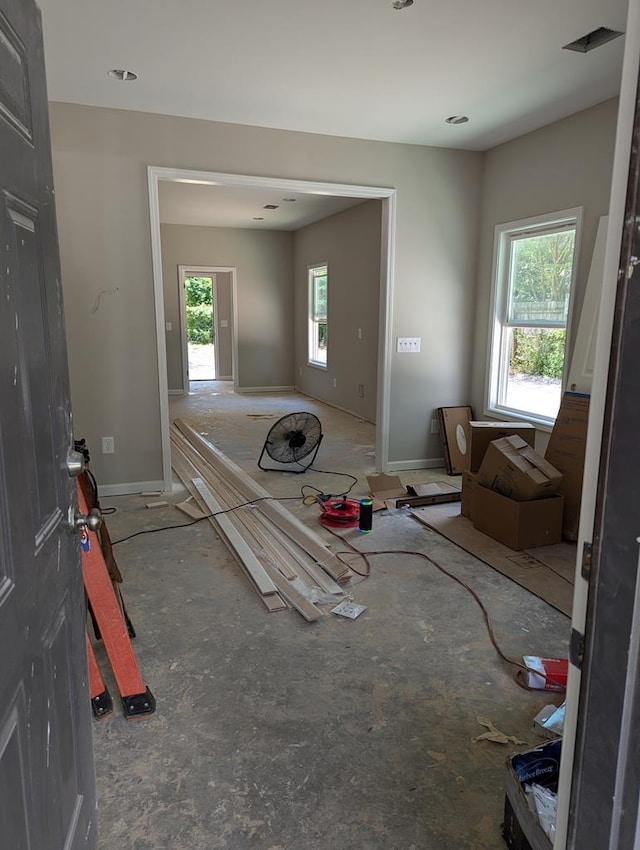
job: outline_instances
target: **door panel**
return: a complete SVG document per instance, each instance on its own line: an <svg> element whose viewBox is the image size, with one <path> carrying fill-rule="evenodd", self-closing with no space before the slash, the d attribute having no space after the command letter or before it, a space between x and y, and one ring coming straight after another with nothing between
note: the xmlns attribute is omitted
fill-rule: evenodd
<svg viewBox="0 0 640 850"><path fill-rule="evenodd" d="M25 753L26 749L24 694L21 686L15 697L11 700L5 717L0 726L0 823L7 824L8 831L3 833L3 839L7 847L24 848L28 850L32 847L29 836L29 823L32 819L25 780L27 769Z"/></svg>
<svg viewBox="0 0 640 850"><path fill-rule="evenodd" d="M0 323L0 646L7 648L0 666L0 845L15 850L74 850L95 848L95 790L85 636L85 606L78 541L69 521L75 505L75 483L66 472L66 456L73 443L64 322L57 242L40 17L33 0L0 0Z"/></svg>

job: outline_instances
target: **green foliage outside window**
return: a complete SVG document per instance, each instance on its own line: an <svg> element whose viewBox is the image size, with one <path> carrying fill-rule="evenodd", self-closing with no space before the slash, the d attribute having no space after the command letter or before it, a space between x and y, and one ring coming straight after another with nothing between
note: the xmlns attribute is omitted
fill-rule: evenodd
<svg viewBox="0 0 640 850"><path fill-rule="evenodd" d="M571 283L575 238L575 229L515 239L512 244L512 257L511 289L509 296L508 320L523 323L531 322L531 327L512 327L509 366L510 373L558 379L562 379L566 337L566 324ZM546 324L552 327L539 327Z"/></svg>
<svg viewBox="0 0 640 850"><path fill-rule="evenodd" d="M514 328L512 332L512 343L509 362L509 372L529 376L539 376L557 379L562 379L564 360L566 333L565 329L518 328Z"/></svg>
<svg viewBox="0 0 640 850"><path fill-rule="evenodd" d="M212 295L212 281L210 277L197 277L187 276L185 280L186 302L187 334L189 343L206 344L213 344L215 340L215 334L213 318Z"/></svg>

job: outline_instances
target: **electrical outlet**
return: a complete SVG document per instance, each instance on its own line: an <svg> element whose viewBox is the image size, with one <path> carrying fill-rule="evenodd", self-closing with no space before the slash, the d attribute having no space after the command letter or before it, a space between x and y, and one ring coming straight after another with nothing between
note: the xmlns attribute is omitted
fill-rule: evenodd
<svg viewBox="0 0 640 850"><path fill-rule="evenodd" d="M108 437L102 437L102 454L115 454L114 436L110 436Z"/></svg>
<svg viewBox="0 0 640 850"><path fill-rule="evenodd" d="M166 322L166 330L167 332L171 332L172 330L172 322Z"/></svg>
<svg viewBox="0 0 640 850"><path fill-rule="evenodd" d="M362 328L358 328L358 338L359 340L363 339L363 333Z"/></svg>
<svg viewBox="0 0 640 850"><path fill-rule="evenodd" d="M402 353L419 353L421 348L421 338L397 337L397 352Z"/></svg>
<svg viewBox="0 0 640 850"><path fill-rule="evenodd" d="M431 422L431 426L430 433L433 434L438 434L439 432L439 423L437 419L438 418L432 418Z"/></svg>
<svg viewBox="0 0 640 850"><path fill-rule="evenodd" d="M337 386L337 378L334 377L333 380L333 388L336 388Z"/></svg>
<svg viewBox="0 0 640 850"><path fill-rule="evenodd" d="M358 387L358 395L360 398L364 398L364 384L359 384Z"/></svg>

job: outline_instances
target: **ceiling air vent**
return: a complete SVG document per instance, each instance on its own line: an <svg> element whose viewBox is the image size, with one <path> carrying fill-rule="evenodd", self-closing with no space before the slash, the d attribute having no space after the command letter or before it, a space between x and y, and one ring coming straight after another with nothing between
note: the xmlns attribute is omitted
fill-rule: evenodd
<svg viewBox="0 0 640 850"><path fill-rule="evenodd" d="M263 209L272 210L274 210L278 208L278 205L272 204L267 204L263 206Z"/></svg>
<svg viewBox="0 0 640 850"><path fill-rule="evenodd" d="M563 49L584 53L588 52L624 34L623 32L609 29L605 27L599 27L580 38L563 46Z"/></svg>

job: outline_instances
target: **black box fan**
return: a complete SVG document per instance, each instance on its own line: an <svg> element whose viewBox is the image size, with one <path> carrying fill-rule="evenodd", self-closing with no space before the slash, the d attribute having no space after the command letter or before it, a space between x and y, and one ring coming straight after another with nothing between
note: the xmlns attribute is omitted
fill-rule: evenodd
<svg viewBox="0 0 640 850"><path fill-rule="evenodd" d="M276 471L302 473L313 464L323 437L320 420L313 414L308 412L297 412L285 416L278 420L271 428L267 436L258 461L258 466L265 471ZM278 467L266 467L262 465L262 460L265 453L274 461L280 464L294 464L302 468L286 469ZM301 463L302 459L307 459L305 463Z"/></svg>

